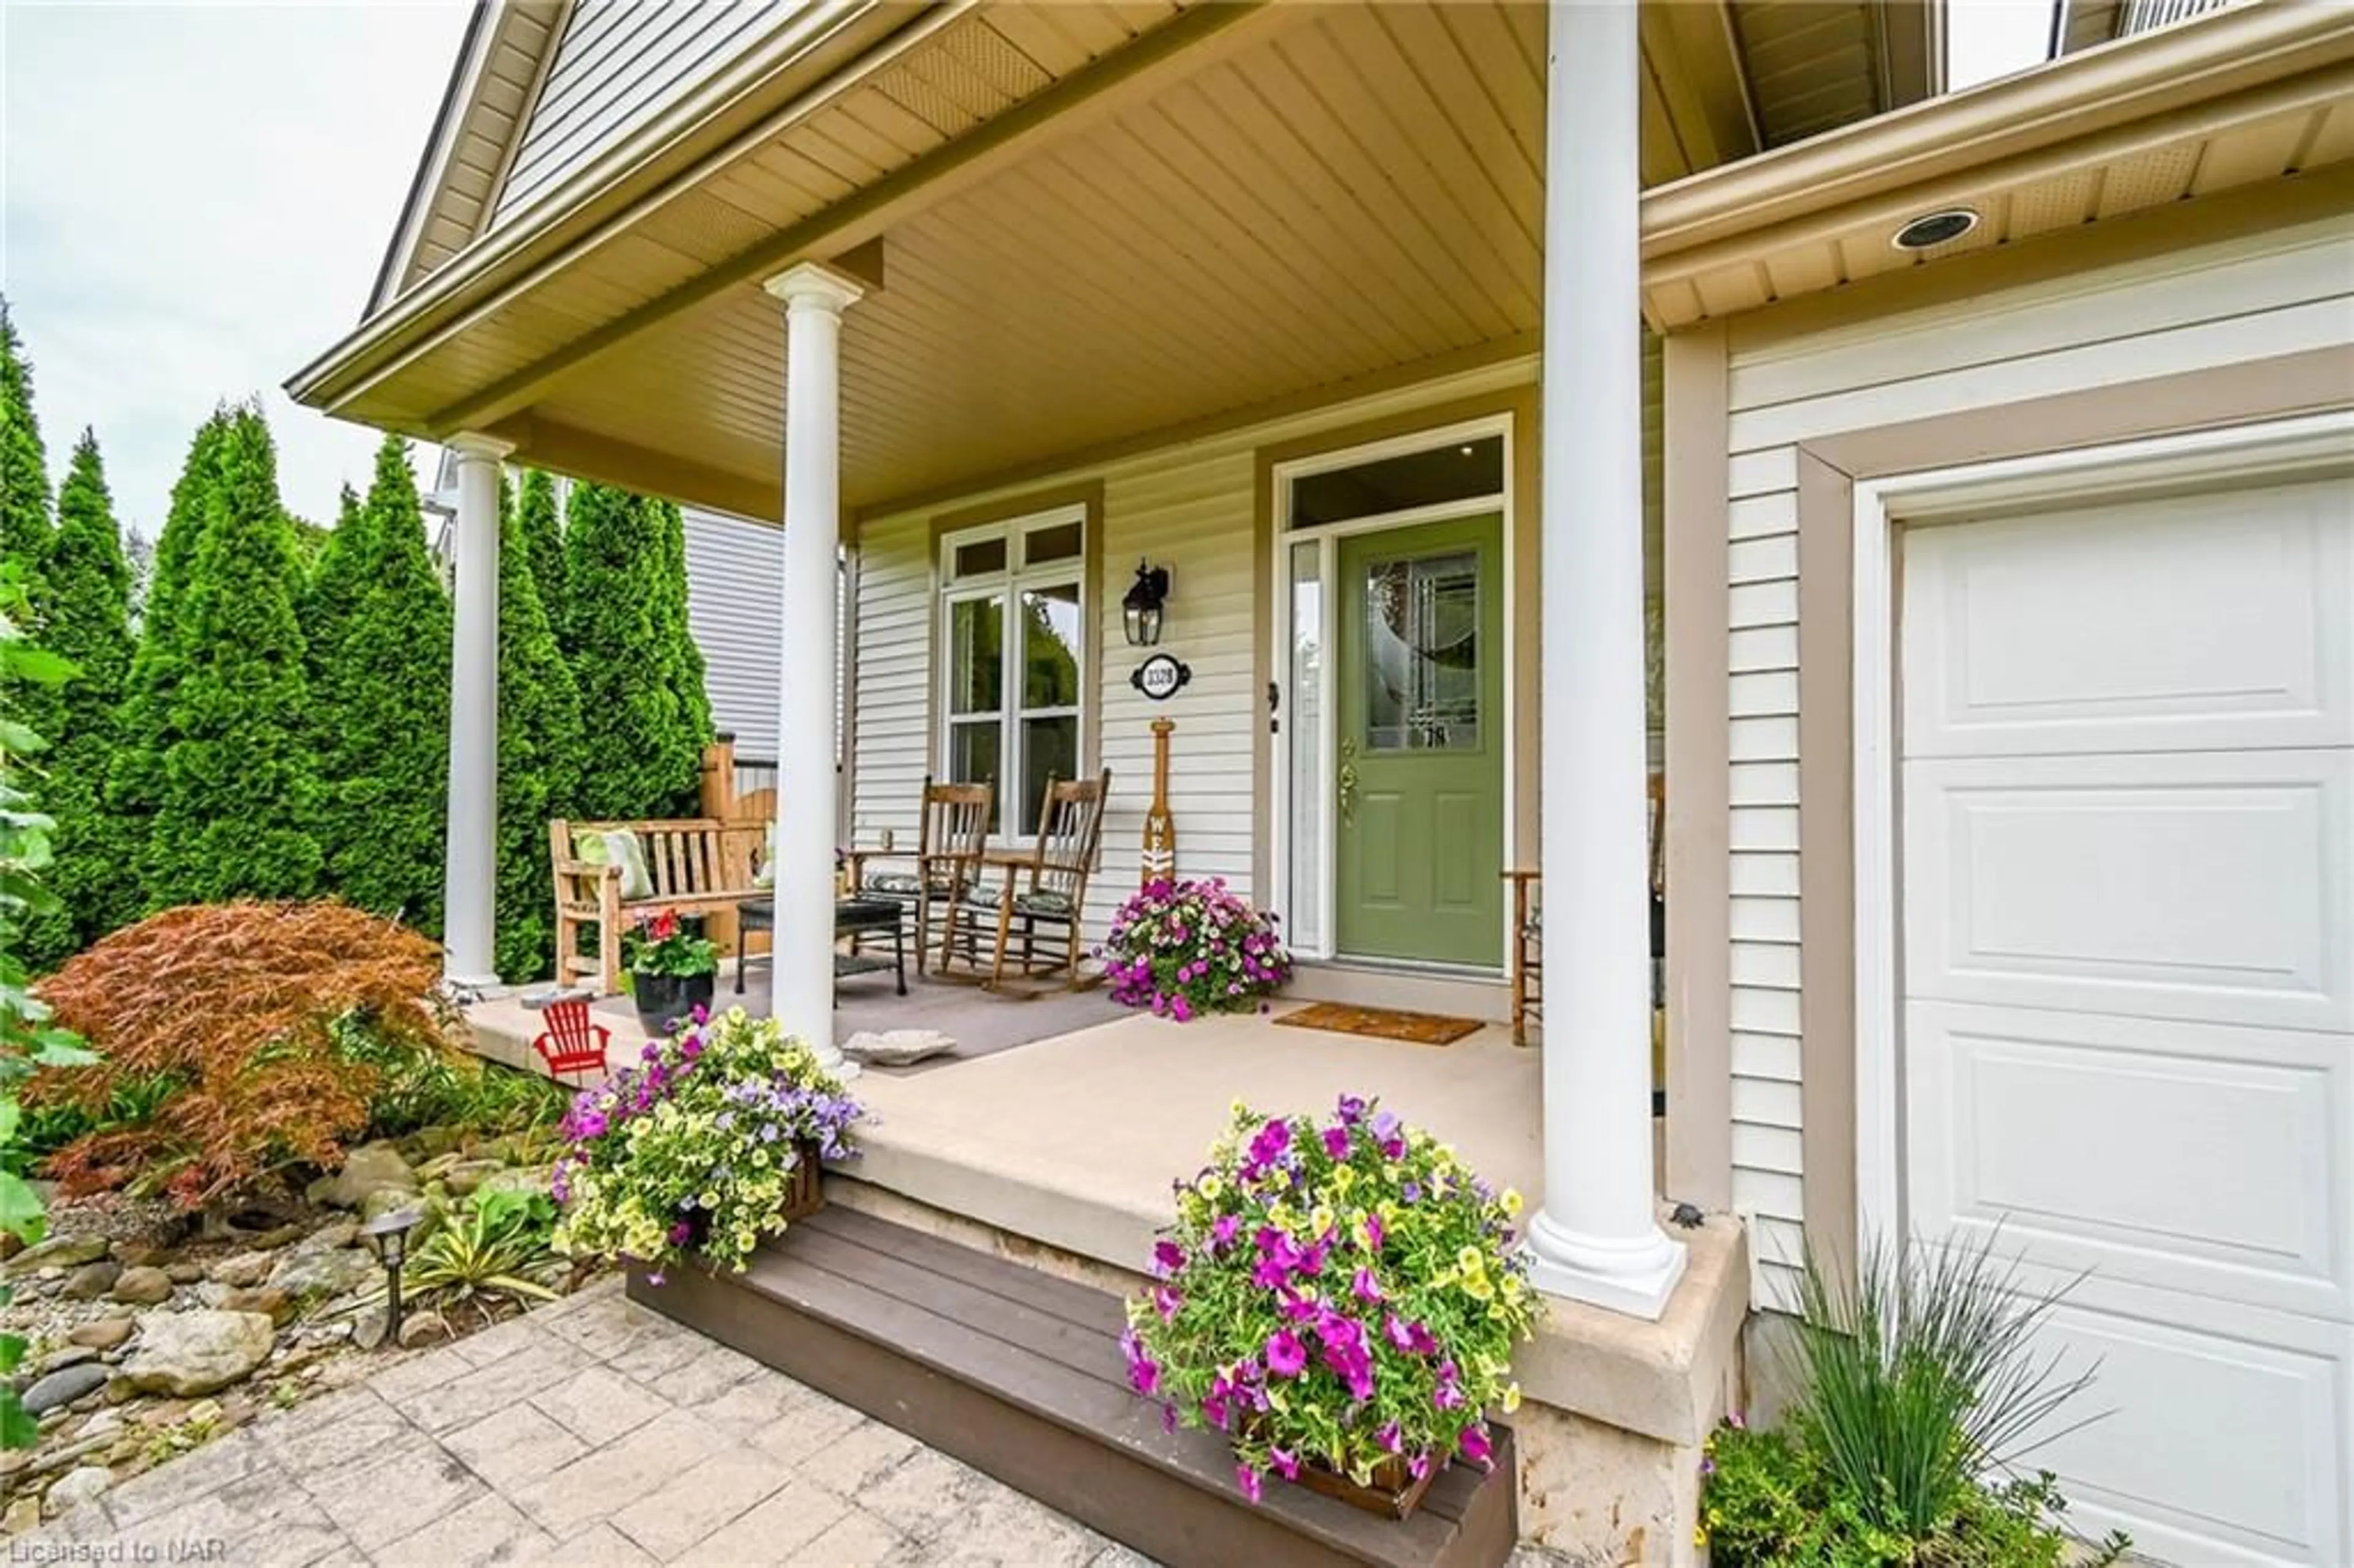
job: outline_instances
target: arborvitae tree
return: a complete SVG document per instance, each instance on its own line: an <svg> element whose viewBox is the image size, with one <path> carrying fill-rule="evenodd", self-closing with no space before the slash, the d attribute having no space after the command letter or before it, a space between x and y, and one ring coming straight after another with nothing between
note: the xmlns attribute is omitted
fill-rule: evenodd
<svg viewBox="0 0 2354 1568"><path fill-rule="evenodd" d="M164 786L149 839L154 870L147 893L157 905L309 895L318 884L322 854L313 830L318 803L304 646L296 611L300 585L292 531L277 490L274 446L257 408L231 409L220 435L202 534L186 585L172 607L170 633L182 667L170 700Z"/></svg>
<svg viewBox="0 0 2354 1568"><path fill-rule="evenodd" d="M553 620L567 599L564 542L554 480L545 471L525 471L515 503L522 546L533 574L542 609Z"/></svg>
<svg viewBox="0 0 2354 1568"><path fill-rule="evenodd" d="M0 559L18 563L25 600L37 629L48 609L48 596L42 575L52 530L46 453L33 404L32 373L5 302L0 300ZM27 683L4 694L8 715L52 741L58 735L59 694L56 688ZM37 630L35 633L45 644L48 640Z"/></svg>
<svg viewBox="0 0 2354 1568"><path fill-rule="evenodd" d="M347 483L341 488L338 518L311 562L300 611L314 681L324 674L363 586L359 565L366 553L365 537L368 516L356 492Z"/></svg>
<svg viewBox="0 0 2354 1568"><path fill-rule="evenodd" d="M175 485L164 527L154 543L138 632L106 783L110 841L140 889L139 911L151 912L164 905L160 894L163 851L153 831L167 789L166 759L173 744L177 689L186 669L179 632L231 420L229 410L218 408L196 433L182 475Z"/></svg>
<svg viewBox="0 0 2354 1568"><path fill-rule="evenodd" d="M524 508L532 503L533 484L527 476L519 505L504 512L500 575L500 625L496 969L511 984L540 980L551 971L554 894L547 843L547 821L571 812L580 770L583 744L578 692L541 599L536 571L524 530Z"/></svg>
<svg viewBox="0 0 2354 1568"><path fill-rule="evenodd" d="M596 765L584 770L577 800L578 814L591 819L657 818L695 814L697 805L701 750L710 737L708 705L698 679L700 662L685 631L684 547L667 535L679 527L676 511L607 486L584 482L572 492L565 525L567 594L561 623L579 691L584 726L598 747Z"/></svg>
<svg viewBox="0 0 2354 1568"><path fill-rule="evenodd" d="M28 938L27 959L35 969L47 969L137 915L137 892L125 860L118 854L104 810L104 789L133 646L129 622L130 576L94 433L83 431L58 500L58 523L43 568L49 603L42 637L49 649L73 662L78 673L62 690L56 742L48 756L44 804L58 824L52 840L58 856L50 879L63 909L37 922Z"/></svg>
<svg viewBox="0 0 2354 1568"><path fill-rule="evenodd" d="M406 440L389 435L381 445L355 540L330 546L345 558L355 592L336 628L330 618L316 697L322 763L321 839L329 888L360 907L399 917L431 935L440 930L450 712L451 609L427 550L422 515Z"/></svg>

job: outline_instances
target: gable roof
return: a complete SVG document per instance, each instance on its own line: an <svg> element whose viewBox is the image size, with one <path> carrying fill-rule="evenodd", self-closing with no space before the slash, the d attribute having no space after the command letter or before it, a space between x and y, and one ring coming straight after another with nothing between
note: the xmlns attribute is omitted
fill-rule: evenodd
<svg viewBox="0 0 2354 1568"><path fill-rule="evenodd" d="M405 290L446 261L481 231L521 126L525 122L572 6L569 0L475 0L435 119L367 302L366 314L374 315Z"/></svg>

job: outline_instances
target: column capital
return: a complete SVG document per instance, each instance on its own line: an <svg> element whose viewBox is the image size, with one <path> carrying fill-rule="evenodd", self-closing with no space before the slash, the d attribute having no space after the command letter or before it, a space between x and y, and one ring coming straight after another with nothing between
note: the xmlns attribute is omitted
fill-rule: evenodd
<svg viewBox="0 0 2354 1568"><path fill-rule="evenodd" d="M442 444L461 457L480 461L503 461L517 449L514 442L480 432L461 432L447 439Z"/></svg>
<svg viewBox="0 0 2354 1568"><path fill-rule="evenodd" d="M794 308L809 305L825 308L837 314L864 297L865 287L838 270L817 261L802 261L763 281L763 290Z"/></svg>

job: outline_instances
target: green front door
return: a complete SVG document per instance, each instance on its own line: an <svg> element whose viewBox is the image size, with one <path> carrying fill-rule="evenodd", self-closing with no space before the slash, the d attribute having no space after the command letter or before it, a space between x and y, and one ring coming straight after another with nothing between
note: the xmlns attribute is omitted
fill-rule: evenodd
<svg viewBox="0 0 2354 1568"><path fill-rule="evenodd" d="M1500 962L1504 726L1501 517L1492 514L1351 536L1339 544L1336 641L1336 943L1339 954L1492 967Z"/></svg>

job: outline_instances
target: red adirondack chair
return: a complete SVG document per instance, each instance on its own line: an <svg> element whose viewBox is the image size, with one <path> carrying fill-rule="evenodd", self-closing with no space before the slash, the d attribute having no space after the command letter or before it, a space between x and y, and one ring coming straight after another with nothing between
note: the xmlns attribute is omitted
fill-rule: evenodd
<svg viewBox="0 0 2354 1568"><path fill-rule="evenodd" d="M546 1026L532 1044L552 1076L561 1081L584 1073L600 1080L606 1072L610 1031L605 1025L591 1021L589 993L584 991L568 990L526 999L525 1005L546 1014Z"/></svg>

